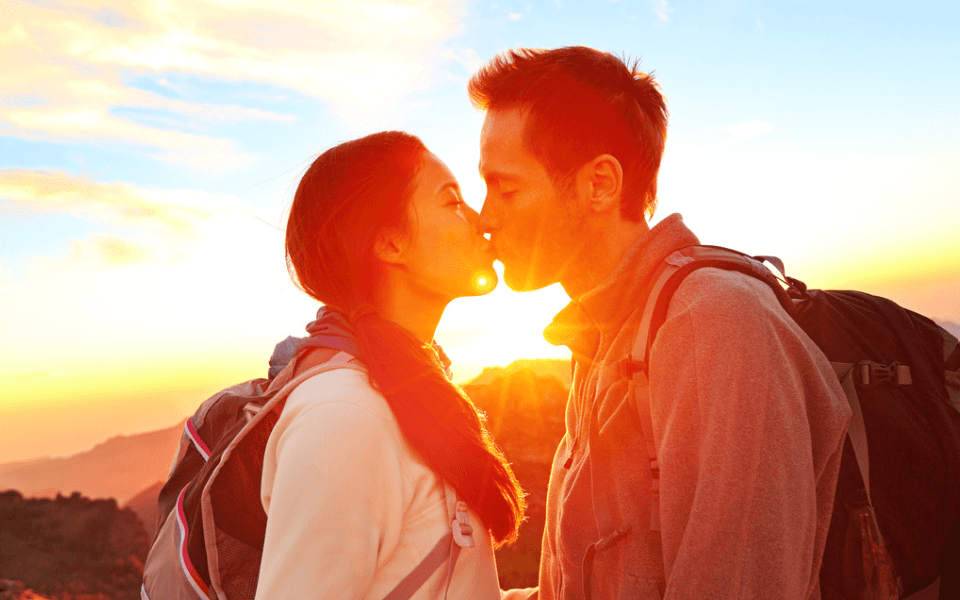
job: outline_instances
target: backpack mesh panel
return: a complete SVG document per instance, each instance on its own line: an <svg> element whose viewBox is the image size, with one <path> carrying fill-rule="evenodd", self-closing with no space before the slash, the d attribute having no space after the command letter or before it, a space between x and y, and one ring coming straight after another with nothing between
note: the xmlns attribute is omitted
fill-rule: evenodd
<svg viewBox="0 0 960 600"><path fill-rule="evenodd" d="M262 552L246 544L217 528L216 533L216 540L219 558L219 568L223 590L229 600L253 600L255 596Z"/></svg>

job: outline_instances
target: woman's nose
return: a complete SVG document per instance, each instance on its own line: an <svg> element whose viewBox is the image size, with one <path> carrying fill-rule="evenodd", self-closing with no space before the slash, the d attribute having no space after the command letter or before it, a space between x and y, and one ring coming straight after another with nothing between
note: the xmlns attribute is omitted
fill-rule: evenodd
<svg viewBox="0 0 960 600"><path fill-rule="evenodd" d="M468 205L467 204L465 211L465 215L472 229L479 234L482 233L479 226L480 216L478 212Z"/></svg>

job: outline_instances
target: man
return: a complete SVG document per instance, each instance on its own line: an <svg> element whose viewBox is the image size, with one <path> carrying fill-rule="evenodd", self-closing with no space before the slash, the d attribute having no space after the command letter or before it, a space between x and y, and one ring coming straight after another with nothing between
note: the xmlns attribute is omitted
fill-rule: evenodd
<svg viewBox="0 0 960 600"><path fill-rule="evenodd" d="M566 415L567 432L558 448L550 480L538 591L540 599L604 598L724 598L793 599L820 598L818 573L831 513L842 445L850 411L830 363L781 307L773 291L762 282L741 274L708 268L690 274L675 293L648 360L654 444L660 469L659 532L651 519L652 481L644 438L627 380L612 366L629 355L637 334L641 286L655 267L678 248L700 243L677 214L650 228L645 220L655 208L658 171L666 135L667 110L655 80L614 56L585 47L509 51L486 64L469 82L470 100L486 114L481 136L480 172L488 188L479 223L491 239L504 266L504 280L514 290L534 290L559 281L572 300L544 332L549 342L570 347L576 368Z"/></svg>

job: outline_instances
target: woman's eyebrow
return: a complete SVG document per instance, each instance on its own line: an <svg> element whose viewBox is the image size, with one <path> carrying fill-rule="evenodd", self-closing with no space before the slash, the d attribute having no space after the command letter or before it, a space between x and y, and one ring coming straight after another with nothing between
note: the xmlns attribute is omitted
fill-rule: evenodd
<svg viewBox="0 0 960 600"><path fill-rule="evenodd" d="M458 196L462 196L461 188L457 182L450 181L445 183L444 183L438 191L438 194L442 193L448 188L453 190Z"/></svg>

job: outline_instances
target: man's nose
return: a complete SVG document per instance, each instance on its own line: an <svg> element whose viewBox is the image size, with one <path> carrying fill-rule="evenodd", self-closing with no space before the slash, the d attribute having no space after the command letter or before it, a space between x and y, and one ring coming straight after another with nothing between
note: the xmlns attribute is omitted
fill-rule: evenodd
<svg viewBox="0 0 960 600"><path fill-rule="evenodd" d="M494 212L492 200L488 196L485 200L480 212L477 224L478 229L481 234L487 234L493 232L499 227L494 217Z"/></svg>

